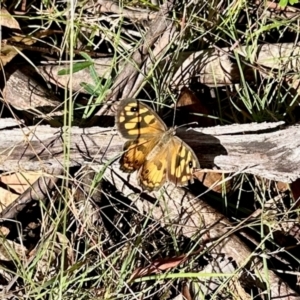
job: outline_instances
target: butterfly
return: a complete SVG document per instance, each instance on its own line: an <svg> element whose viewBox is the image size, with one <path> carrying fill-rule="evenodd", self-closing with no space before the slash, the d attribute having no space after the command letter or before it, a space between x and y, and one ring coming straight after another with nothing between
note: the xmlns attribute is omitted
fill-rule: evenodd
<svg viewBox="0 0 300 300"><path fill-rule="evenodd" d="M120 160L120 169L125 172L132 173L130 172L138 171L137 177L139 185L145 190L151 191L159 189L166 181L171 182L177 186L186 186L189 182L193 183L193 175L194 169L199 169L200 165L197 157L191 147L181 140L179 137L175 136L176 128L172 128L168 129L158 114L145 104L135 99L130 98L121 101L116 112L116 125L119 132L126 141L123 148L124 152Z"/></svg>

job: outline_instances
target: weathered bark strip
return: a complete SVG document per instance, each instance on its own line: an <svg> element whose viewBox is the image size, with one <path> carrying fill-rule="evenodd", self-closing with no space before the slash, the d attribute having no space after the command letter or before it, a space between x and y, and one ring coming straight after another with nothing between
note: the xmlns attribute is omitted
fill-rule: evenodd
<svg viewBox="0 0 300 300"><path fill-rule="evenodd" d="M241 127L245 130L241 134L238 125L191 130L179 129L177 134L193 148L199 159L202 168L211 168L218 167L227 172L241 172L249 173L277 181L292 182L300 177L300 133L299 126L293 126L271 132L261 133L261 130L272 130L283 123L276 123L249 124ZM63 148L65 138L63 129L51 128L47 126L39 126L27 128L8 130L1 130L0 141L0 169L5 170L44 170L60 168L64 165ZM113 128L104 128L96 127L83 129L76 127L72 127L70 140L70 160L66 162L72 166L80 166L84 164L98 165L102 162L116 158L121 152L124 141ZM227 133L218 135L218 131Z"/></svg>
<svg viewBox="0 0 300 300"><path fill-rule="evenodd" d="M266 44L256 47L256 51L250 50L246 47L240 47L231 52L230 48L209 49L191 53L187 56L182 55L178 63L178 69L171 81L171 86L180 87L189 85L190 81L196 79L202 83L213 87L227 85L240 82L241 75L240 74L241 70L239 65L234 60L236 54L247 61L251 60L257 65L274 70L279 70L284 73L288 74L288 72L299 70L298 57L300 50L300 44L284 43L281 44ZM254 75L255 69L248 65L242 67L244 79L250 81L254 79ZM271 75L267 72L263 74L263 67L261 73L267 77ZM248 56L251 52L251 57Z"/></svg>
<svg viewBox="0 0 300 300"><path fill-rule="evenodd" d="M137 78L131 90L129 88L128 90L123 92L123 95L129 98L130 97L134 97L135 94L142 85L146 83L145 78L145 74L149 74L149 71L155 67L153 66L157 63L156 62L161 60L164 54L169 50L169 46L173 41L176 37L176 27L174 23L170 23L168 27L166 27L164 32L157 43L151 54L151 57L149 56L143 65L142 69ZM155 57L155 60L152 58ZM178 33L177 36L178 38Z"/></svg>

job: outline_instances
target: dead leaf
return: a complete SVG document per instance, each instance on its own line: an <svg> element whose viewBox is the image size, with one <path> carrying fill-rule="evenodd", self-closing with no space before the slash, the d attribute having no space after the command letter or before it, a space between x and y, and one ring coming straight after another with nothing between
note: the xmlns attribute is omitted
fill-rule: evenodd
<svg viewBox="0 0 300 300"><path fill-rule="evenodd" d="M10 233L10 229L4 226L0 226L0 235L4 237L5 237Z"/></svg>
<svg viewBox="0 0 300 300"><path fill-rule="evenodd" d="M0 50L1 48L0 54L0 58L2 66L4 66L12 60L22 49L18 48L18 47L13 45L14 42L18 42L22 41L23 43L27 43L27 45L32 45L35 41L32 39L27 37L21 36L15 36L6 40L2 40ZM10 43L11 41L11 45Z"/></svg>
<svg viewBox="0 0 300 300"><path fill-rule="evenodd" d="M209 127L215 125L213 119L205 116L211 115L211 111L210 111L205 103L199 99L197 97L189 88L183 87L179 96L177 103L178 112L176 116L176 120L177 120L176 124L180 125L192 122L197 122L197 126L202 127Z"/></svg>
<svg viewBox="0 0 300 300"><path fill-rule="evenodd" d="M157 274L165 270L176 267L187 259L187 255L183 255L172 258L158 259L154 261L147 266L148 267L138 268L135 270L130 278L130 281L141 277L153 274Z"/></svg>
<svg viewBox="0 0 300 300"><path fill-rule="evenodd" d="M42 242L38 248L30 252L29 256L32 257L38 254L40 257L37 263L37 268L36 272L35 277L38 281L42 281L46 279L50 280L49 279L57 274L58 270L57 269L61 264L63 259L64 265L64 270L65 270L74 263L73 249L70 242L66 236L58 232L55 232L54 235L50 235Z"/></svg>
<svg viewBox="0 0 300 300"><path fill-rule="evenodd" d="M4 26L7 27L11 29L19 29L20 31L20 27L18 23L14 17L3 7L0 10L0 26Z"/></svg>
<svg viewBox="0 0 300 300"><path fill-rule="evenodd" d="M37 172L33 173L24 173L18 172L20 173L16 173L5 175L1 175L0 178L0 183L1 181L2 185L0 188L0 212L6 207L18 198L23 192L27 190L29 186L33 184L41 175L42 174Z"/></svg>
<svg viewBox="0 0 300 300"><path fill-rule="evenodd" d="M300 199L300 179L297 179L297 180L290 184L290 187L294 200L299 202L298 203L297 207L299 207L300 203L300 201L297 201Z"/></svg>
<svg viewBox="0 0 300 300"><path fill-rule="evenodd" d="M187 300L191 300L193 299L189 290L188 284L187 282L183 282L182 285L181 290L182 296L185 297L183 298Z"/></svg>
<svg viewBox="0 0 300 300"><path fill-rule="evenodd" d="M227 193L231 190L232 186L232 180L226 180L226 173L224 176L220 170L220 172L216 172L212 171L213 172L208 172L198 171L200 172L195 172L194 175L205 187L209 188L213 191L217 193L221 193L225 191Z"/></svg>
<svg viewBox="0 0 300 300"><path fill-rule="evenodd" d="M182 255L171 258L164 258L155 260L148 265L147 267L139 268L135 270L130 278L130 281L147 275L156 274L162 271L170 269L176 267L180 264L186 261L186 260L192 256L196 255L203 251L203 247L200 247L199 249L190 253L186 254L182 254Z"/></svg>
<svg viewBox="0 0 300 300"><path fill-rule="evenodd" d="M23 260L25 259L27 252L27 248L15 242L8 240L4 237L0 237L0 260L6 261L10 261L15 260L15 257L13 256L17 255L18 259Z"/></svg>

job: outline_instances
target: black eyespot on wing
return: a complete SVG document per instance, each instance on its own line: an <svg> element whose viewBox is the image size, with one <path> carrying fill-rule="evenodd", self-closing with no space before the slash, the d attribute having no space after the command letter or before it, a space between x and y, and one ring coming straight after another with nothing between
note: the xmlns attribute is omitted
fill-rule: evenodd
<svg viewBox="0 0 300 300"><path fill-rule="evenodd" d="M145 174L148 174L149 173L149 169L147 169L146 171L145 169Z"/></svg>
<svg viewBox="0 0 300 300"><path fill-rule="evenodd" d="M189 168L192 168L193 166L193 162L191 161L190 160L188 166L189 164Z"/></svg>
<svg viewBox="0 0 300 300"><path fill-rule="evenodd" d="M137 112L138 111L138 107L131 107L130 111L133 112Z"/></svg>

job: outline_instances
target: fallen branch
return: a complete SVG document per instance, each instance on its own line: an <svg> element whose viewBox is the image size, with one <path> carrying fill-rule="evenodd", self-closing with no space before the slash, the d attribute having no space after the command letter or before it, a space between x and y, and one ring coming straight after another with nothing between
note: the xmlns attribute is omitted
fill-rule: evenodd
<svg viewBox="0 0 300 300"><path fill-rule="evenodd" d="M201 196L197 196L183 189L174 188L171 184L167 186L162 198L161 192L153 192L151 195L143 193L132 193L132 188L127 185L120 170L112 170L104 175L113 183L115 187L119 190L126 196L131 199L142 215L147 215L147 217L158 222L162 227L171 232L176 236L182 235L195 241L201 240L200 245L205 245L210 255L226 256L233 259L239 268L247 267L247 269L255 268L260 277L259 283L255 281L255 285L263 289L263 285L264 279L269 283L270 299L300 299L299 295L295 292L286 284L282 284L282 279L270 270L265 271L265 267L259 257L254 255L250 249L241 241L235 233L236 227L231 224L226 217L221 214L204 201ZM222 272L226 273L225 269L220 266Z"/></svg>
<svg viewBox="0 0 300 300"><path fill-rule="evenodd" d="M226 172L241 172L249 173L277 181L292 182L300 177L300 135L299 126L293 126L281 129L276 128L283 122L272 123L220 126L202 129L200 128L191 130L179 129L177 134L193 148L199 159L201 167L211 169L218 168ZM3 130L0 139L0 169L8 171L27 170L35 171L40 170L45 171L63 167L65 160L63 154L65 140L69 138L66 132L71 131L70 140L70 158L67 163L71 166L80 166L84 164L98 165L117 158L121 152L124 141L113 128L106 128L94 127L85 129L74 127L65 130L43 126L38 126L19 129Z"/></svg>

